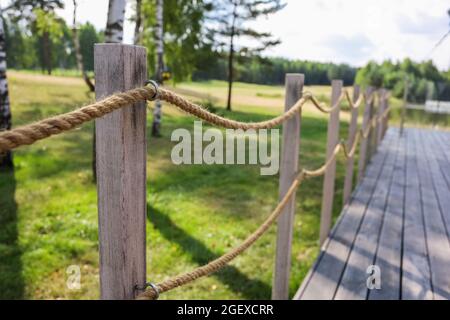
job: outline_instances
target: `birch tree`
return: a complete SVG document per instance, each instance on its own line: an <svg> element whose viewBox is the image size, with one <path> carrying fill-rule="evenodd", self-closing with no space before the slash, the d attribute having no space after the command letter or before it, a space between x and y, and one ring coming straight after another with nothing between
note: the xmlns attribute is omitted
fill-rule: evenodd
<svg viewBox="0 0 450 320"><path fill-rule="evenodd" d="M81 71L83 79L88 87L90 92L94 92L95 91L95 87L88 75L85 69L82 54L81 55L80 43L77 26L77 0L73 0L73 4L74 8L73 13L73 27L72 31L75 50L75 55L77 64L77 68Z"/></svg>
<svg viewBox="0 0 450 320"><path fill-rule="evenodd" d="M164 47L163 12L164 0L156 0L156 15L155 36L156 54L155 77L157 82L161 85L163 84L163 80L164 62L163 58L164 52ZM152 136L157 137L161 135L160 130L162 118L162 105L160 100L155 100L155 107L153 115L152 132Z"/></svg>
<svg viewBox="0 0 450 320"><path fill-rule="evenodd" d="M105 43L122 43L123 39L123 26L125 14L126 0L109 0L109 6L107 19L107 23L105 31Z"/></svg>
<svg viewBox="0 0 450 320"><path fill-rule="evenodd" d="M134 43L135 45L139 45L141 43L142 25L142 0L136 0L135 19L135 24L134 39Z"/></svg>
<svg viewBox="0 0 450 320"><path fill-rule="evenodd" d="M6 52L5 31L3 23L2 11L0 7L0 131L9 130L11 129L11 112L9 98L8 83L6 73L7 69L6 58ZM3 154L0 154L0 168L13 168L12 153L9 151Z"/></svg>

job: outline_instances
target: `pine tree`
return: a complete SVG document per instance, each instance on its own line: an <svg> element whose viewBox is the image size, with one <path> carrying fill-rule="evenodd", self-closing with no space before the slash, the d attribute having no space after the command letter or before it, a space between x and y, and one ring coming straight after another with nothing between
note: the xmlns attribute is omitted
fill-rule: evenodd
<svg viewBox="0 0 450 320"><path fill-rule="evenodd" d="M221 48L225 46L228 39L228 89L227 110L231 110L232 87L234 79L234 61L236 53L238 57L246 56L251 56L259 53L272 46L278 45L281 40L274 39L270 33L264 32L259 32L251 28L246 27L246 23L256 20L261 16L267 16L277 12L286 6L280 0L221 0L212 2L214 9L210 17L213 24L212 30L219 36L217 43ZM236 40L241 37L251 39L260 45L255 47L241 46L237 45Z"/></svg>

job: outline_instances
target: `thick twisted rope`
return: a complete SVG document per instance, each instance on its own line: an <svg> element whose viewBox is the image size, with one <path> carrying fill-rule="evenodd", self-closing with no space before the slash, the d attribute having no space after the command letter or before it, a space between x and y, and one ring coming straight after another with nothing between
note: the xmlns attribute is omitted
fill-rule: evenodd
<svg viewBox="0 0 450 320"><path fill-rule="evenodd" d="M170 91L163 89L158 89L154 86L146 86L110 96L103 100L68 113L46 119L31 125L0 133L0 153L13 149L22 145L28 145L37 141L62 132L70 130L86 122L103 116L123 107L132 105L138 102L152 100L158 98L176 106L186 112L217 126L233 129L268 129L277 126L297 114L309 99L317 109L324 113L332 113L345 97L348 101L351 108L358 108L362 101L367 101L374 98L362 95L354 104L346 90L342 92L337 102L332 107L327 107L320 103L311 93L305 92L302 97L286 112L281 115L267 121L246 123L227 119L211 113L199 106L190 102ZM222 268L248 248L264 234L282 212L287 203L300 185L305 179L323 175L342 149L344 150L344 155L348 158L354 155L360 136L366 138L370 131L379 120L387 115L389 108L379 117L374 117L365 131L360 130L350 150L345 143L341 141L336 146L331 156L324 165L314 170L302 169L285 195L271 214L258 229L249 236L242 244L206 265L189 272L165 281L148 289L137 298L141 299L155 299L159 294L180 286L212 273Z"/></svg>
<svg viewBox="0 0 450 320"><path fill-rule="evenodd" d="M176 106L186 112L217 126L233 129L268 129L277 126L297 114L308 100L321 112L329 114L338 108L342 100L346 97L351 108L358 108L362 101L371 102L373 98L362 95L355 103L351 100L348 92L344 90L335 104L330 107L326 107L315 98L311 93L305 92L302 97L287 111L281 115L267 121L246 123L227 119L211 113L199 106L190 102L170 91L163 89L159 89L155 86L146 86L113 95L103 100L68 113L46 119L31 125L0 133L0 153L13 149L22 145L28 145L37 141L62 132L70 130L86 122L103 116L113 111L139 102L151 100L158 98ZM302 169L288 191L271 214L258 229L251 234L244 242L234 249L209 263L190 272L182 274L152 287L140 295L137 299L156 299L160 293L165 292L212 273L222 268L248 248L264 234L279 216L296 190L305 179L323 175L331 164L336 158L340 151L344 150L345 158L353 157L360 137L366 138L370 131L379 120L387 115L389 108L379 117L374 117L364 132L360 130L350 150L343 140L338 143L329 159L320 168L313 170Z"/></svg>
<svg viewBox="0 0 450 320"><path fill-rule="evenodd" d="M353 157L355 153L360 139L362 138L366 139L378 121L387 116L390 109L388 107L381 116L374 116L369 123L365 131L361 128L357 133L351 147L346 144L346 142L341 140L335 147L331 155L322 166L313 170L302 169L293 182L287 192L274 210L260 226L238 246L220 257L203 266L197 268L189 272L181 274L158 284L153 284L136 298L140 300L153 300L158 298L160 294L184 285L197 279L211 274L221 269L242 253L258 240L269 228L281 214L290 199L305 179L317 177L324 175L328 168L336 159L342 149L345 158L348 159Z"/></svg>
<svg viewBox="0 0 450 320"><path fill-rule="evenodd" d="M74 129L84 123L101 117L123 107L130 106L138 102L153 100L158 94L158 98L176 106L180 109L205 121L218 126L231 129L269 129L277 126L289 119L299 112L307 101L311 101L314 106L323 113L330 113L336 109L345 96L349 99L348 91L343 91L337 102L331 107L327 107L322 104L310 92L305 92L302 98L297 101L294 106L284 113L276 117L266 121L245 123L225 118L212 113L172 92L165 89L157 89L153 86L146 86L113 95L105 99L65 114L60 115L45 119L35 123L7 131L0 132L0 154L23 145L29 145L39 140ZM351 104L352 108L358 107L360 103L368 98L362 95L356 103Z"/></svg>
<svg viewBox="0 0 450 320"><path fill-rule="evenodd" d="M155 300L160 294L184 285L202 277L206 276L215 272L226 266L230 262L246 250L262 236L276 220L281 214L295 192L305 179L311 178L323 175L327 169L336 158L342 147L342 143L336 144L336 146L330 158L320 168L313 170L302 169L298 174L286 193L273 211L261 225L238 246L220 257L203 266L197 268L189 272L181 274L158 284L154 285L138 296L137 299L142 300Z"/></svg>
<svg viewBox="0 0 450 320"><path fill-rule="evenodd" d="M71 112L45 119L36 123L6 131L0 133L0 153L16 148L23 145L29 145L39 140L67 131L74 129L84 123L103 116L123 107L131 105L141 101L150 100L154 98L156 93L155 89L151 87L143 87L116 94L105 99Z"/></svg>

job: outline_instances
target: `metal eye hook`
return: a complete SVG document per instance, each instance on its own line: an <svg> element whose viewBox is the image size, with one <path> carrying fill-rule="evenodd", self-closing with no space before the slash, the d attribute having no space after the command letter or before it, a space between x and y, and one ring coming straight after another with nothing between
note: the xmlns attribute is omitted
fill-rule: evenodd
<svg viewBox="0 0 450 320"><path fill-rule="evenodd" d="M159 86L157 82L153 80L150 79L145 82L145 86L152 85L155 91L155 92L153 96L148 100L153 101L158 99L160 95Z"/></svg>
<svg viewBox="0 0 450 320"><path fill-rule="evenodd" d="M160 291L157 285L154 284L150 282L146 282L143 286L136 285L135 288L137 290L143 291L147 289L149 287L153 288L152 289L155 293L156 294L155 299L156 300L158 299L160 295Z"/></svg>

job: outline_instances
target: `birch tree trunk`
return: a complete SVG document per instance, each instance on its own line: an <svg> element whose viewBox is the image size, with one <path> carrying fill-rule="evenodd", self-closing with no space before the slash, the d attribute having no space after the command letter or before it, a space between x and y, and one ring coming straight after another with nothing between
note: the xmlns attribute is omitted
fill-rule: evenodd
<svg viewBox="0 0 450 320"><path fill-rule="evenodd" d="M123 25L124 21L126 4L126 0L109 0L109 6L108 10L107 23L105 31L105 43L121 43L123 39ZM95 125L94 123L93 144L93 163L92 161L93 177L95 182L97 181L96 166L96 144Z"/></svg>
<svg viewBox="0 0 450 320"><path fill-rule="evenodd" d="M136 0L136 20L134 36L134 43L135 45L139 45L141 43L142 23L142 0Z"/></svg>
<svg viewBox="0 0 450 320"><path fill-rule="evenodd" d="M157 55L156 60L155 71L156 81L161 85L163 84L163 80L164 62L163 58L164 52L164 41L163 36L164 32L163 27L163 7L164 3L163 0L156 0L156 20L155 33L156 55ZM160 130L161 126L162 116L162 105L160 100L155 100L155 107L153 115L152 136L156 137L161 136Z"/></svg>
<svg viewBox="0 0 450 320"><path fill-rule="evenodd" d="M75 53L78 70L80 70L82 74L83 79L88 87L90 92L94 92L95 91L95 87L91 80L88 76L86 71L85 71L82 54L81 54L79 37L77 27L76 16L77 18L77 0L73 0L74 9L73 14L73 31L72 29L74 45L75 49Z"/></svg>
<svg viewBox="0 0 450 320"><path fill-rule="evenodd" d="M123 40L123 28L124 18L125 14L126 0L109 0L109 7L108 11L107 24L105 32L105 43L121 43Z"/></svg>
<svg viewBox="0 0 450 320"><path fill-rule="evenodd" d="M2 12L0 8L0 131L9 130L11 129L11 113L9 97L8 84L6 73L7 69L6 58L6 48L4 28L3 21ZM13 168L12 153L9 151L0 155L0 168Z"/></svg>

